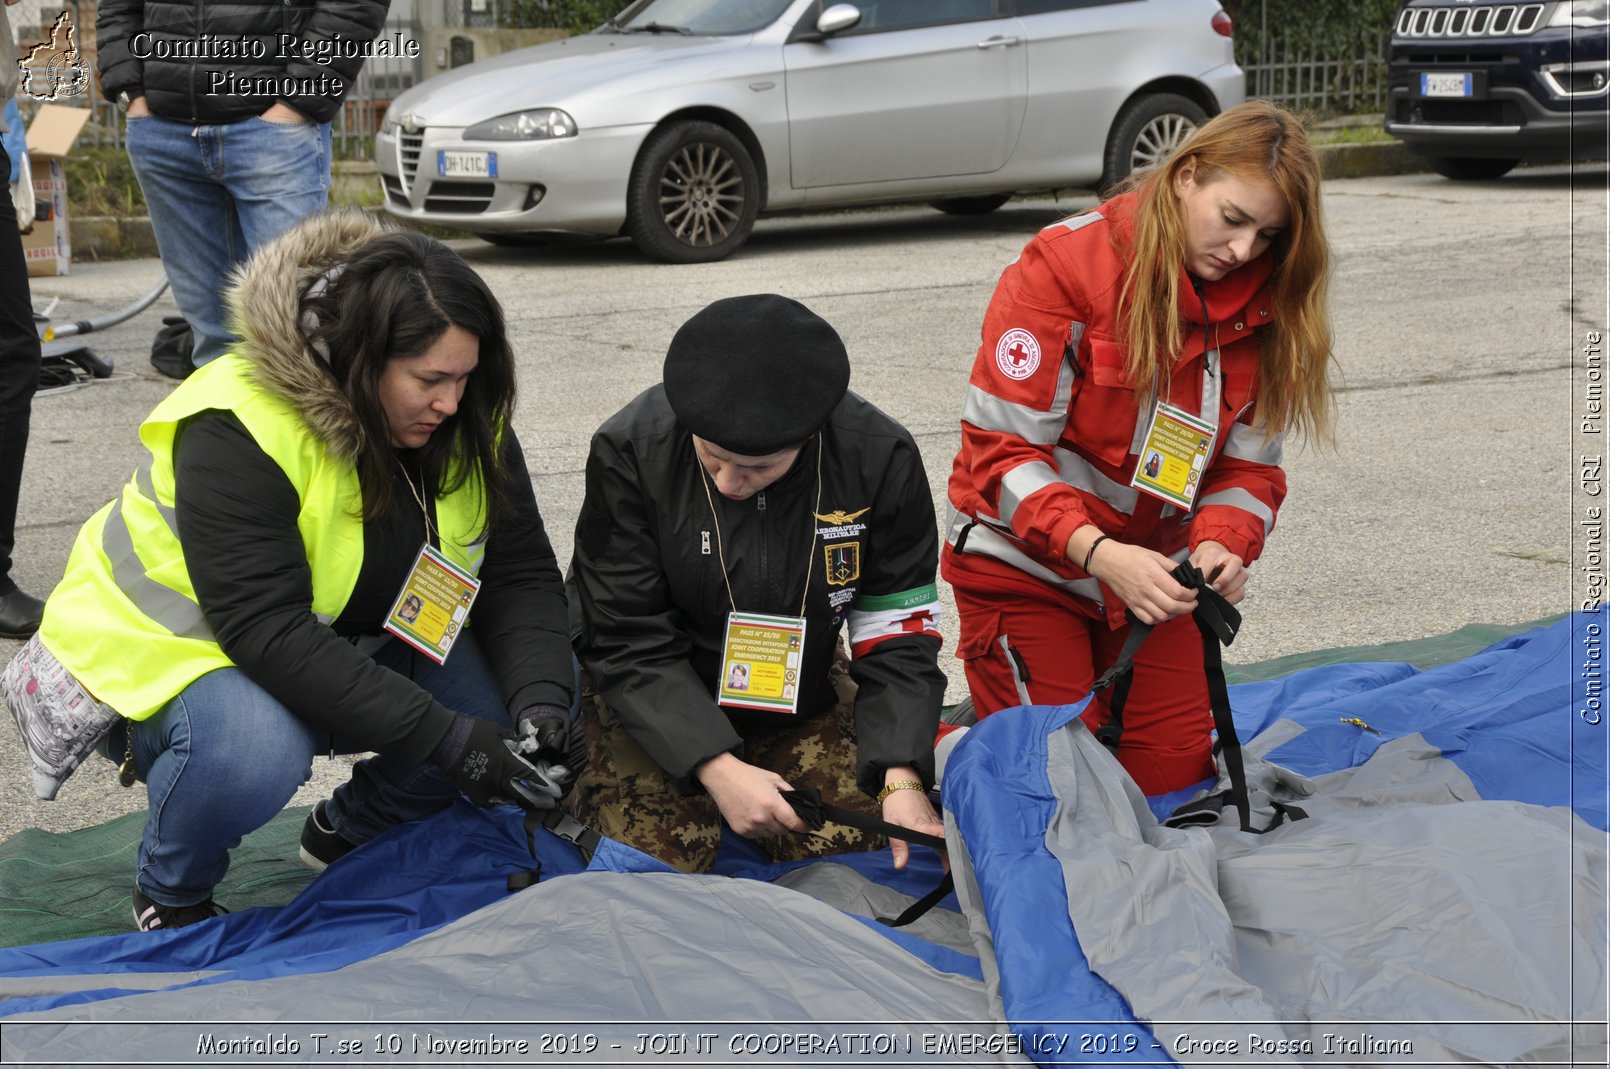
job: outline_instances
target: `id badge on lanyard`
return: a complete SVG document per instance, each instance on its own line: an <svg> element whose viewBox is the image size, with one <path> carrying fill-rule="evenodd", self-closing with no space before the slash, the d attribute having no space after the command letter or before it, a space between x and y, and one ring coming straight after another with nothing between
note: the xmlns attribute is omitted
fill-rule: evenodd
<svg viewBox="0 0 1610 1069"><path fill-rule="evenodd" d="M439 664L444 664L461 632L482 582L426 543L422 548L413 568L389 613L383 628Z"/></svg>
<svg viewBox="0 0 1610 1069"><path fill-rule="evenodd" d="M1147 429L1136 470L1130 485L1145 493L1190 511L1204 475L1216 433L1216 427L1201 417L1158 400L1154 408L1150 425Z"/></svg>
<svg viewBox="0 0 1610 1069"><path fill-rule="evenodd" d="M806 618L731 611L729 615L723 645L717 701L721 705L793 715L798 713L799 681L806 626Z"/></svg>

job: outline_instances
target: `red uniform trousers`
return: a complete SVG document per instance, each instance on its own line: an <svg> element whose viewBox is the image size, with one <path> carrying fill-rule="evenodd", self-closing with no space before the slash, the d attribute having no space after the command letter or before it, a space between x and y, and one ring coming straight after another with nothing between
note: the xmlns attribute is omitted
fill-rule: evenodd
<svg viewBox="0 0 1610 1069"><path fill-rule="evenodd" d="M1089 694L1093 683L1117 658L1130 629L1115 630L1077 606L1075 598L1026 576L1010 580L994 571L1016 571L993 563L960 567L947 546L944 573L954 589L960 617L958 656L962 658L976 714L981 718L1003 709L1024 705L1075 704ZM1212 713L1203 665L1202 636L1188 613L1154 628L1134 657L1134 676L1123 713L1123 733L1116 757L1146 795L1154 795L1185 787L1216 774L1211 748ZM1111 689L1103 689L1080 716L1092 732L1108 720Z"/></svg>

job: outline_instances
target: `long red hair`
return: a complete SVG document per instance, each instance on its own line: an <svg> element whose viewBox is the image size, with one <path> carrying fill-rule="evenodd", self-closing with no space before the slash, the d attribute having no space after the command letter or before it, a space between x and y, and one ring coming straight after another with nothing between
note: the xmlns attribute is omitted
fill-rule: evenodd
<svg viewBox="0 0 1610 1069"><path fill-rule="evenodd" d="M1262 353L1258 389L1257 423L1271 436L1294 428L1306 437L1329 441L1335 416L1332 384L1333 338L1328 309L1330 256L1321 215L1321 166L1299 120L1271 102L1255 100L1233 107L1206 123L1164 163L1124 184L1138 193L1132 242L1123 252L1128 263L1120 297L1120 314L1127 336L1127 372L1142 390L1166 376L1183 344L1186 322L1181 310L1181 270L1187 255L1185 218L1175 179L1194 160L1196 181L1207 184L1226 174L1248 183L1273 186L1285 200L1290 221L1269 248L1275 262L1270 284L1275 321L1259 330Z"/></svg>

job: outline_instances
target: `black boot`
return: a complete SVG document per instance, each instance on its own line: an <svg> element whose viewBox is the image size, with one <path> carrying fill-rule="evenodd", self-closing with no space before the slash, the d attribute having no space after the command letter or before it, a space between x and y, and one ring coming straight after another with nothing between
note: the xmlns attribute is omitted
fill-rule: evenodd
<svg viewBox="0 0 1610 1069"><path fill-rule="evenodd" d="M37 631L41 623L44 607L44 602L27 594L19 589L13 589L10 593L0 597L0 638L13 639L26 639Z"/></svg>

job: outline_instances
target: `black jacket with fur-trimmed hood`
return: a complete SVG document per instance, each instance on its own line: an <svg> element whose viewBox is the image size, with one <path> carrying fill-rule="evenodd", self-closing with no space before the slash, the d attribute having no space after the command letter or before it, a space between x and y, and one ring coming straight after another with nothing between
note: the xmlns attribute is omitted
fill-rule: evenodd
<svg viewBox="0 0 1610 1069"><path fill-rule="evenodd" d="M249 676L304 721L356 747L421 761L444 736L454 713L409 679L379 666L358 648L362 636L377 635L427 536L421 509L402 481L405 467L417 487L423 477L409 450L400 450L394 509L364 526L364 556L359 576L343 612L327 626L312 615L312 577L297 522L300 502L290 480L231 413L213 409L183 423L174 448L176 520L194 590L223 651ZM338 383L313 354L300 328L300 299L316 278L386 230L358 212L313 217L251 259L229 297L240 342L233 352L251 362L262 388L290 402L336 458L355 460L362 431L356 412ZM539 512L518 442L511 429L503 438L513 489L512 509L490 533L470 624L511 714L535 704L570 704L573 676L563 582Z"/></svg>

